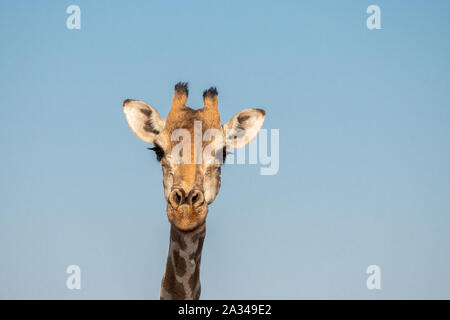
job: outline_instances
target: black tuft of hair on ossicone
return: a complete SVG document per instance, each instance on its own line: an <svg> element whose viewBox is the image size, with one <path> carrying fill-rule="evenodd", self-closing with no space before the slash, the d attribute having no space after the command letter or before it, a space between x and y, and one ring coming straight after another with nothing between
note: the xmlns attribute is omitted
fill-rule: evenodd
<svg viewBox="0 0 450 320"><path fill-rule="evenodd" d="M210 98L214 97L218 95L218 91L217 91L216 87L212 87L208 89L203 92L203 96L204 100L206 98Z"/></svg>
<svg viewBox="0 0 450 320"><path fill-rule="evenodd" d="M188 95L188 83L186 82L178 82L175 86L175 91L179 94L183 94Z"/></svg>

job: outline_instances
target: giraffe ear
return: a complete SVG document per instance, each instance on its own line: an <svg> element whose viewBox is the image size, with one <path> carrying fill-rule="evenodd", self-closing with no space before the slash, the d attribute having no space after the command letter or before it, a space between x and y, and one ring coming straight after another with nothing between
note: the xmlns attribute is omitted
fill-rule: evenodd
<svg viewBox="0 0 450 320"><path fill-rule="evenodd" d="M227 146L234 148L240 148L245 146L253 140L257 135L263 124L265 117L265 111L261 109L246 109L233 116L233 117L228 123L223 126L225 133Z"/></svg>
<svg viewBox="0 0 450 320"><path fill-rule="evenodd" d="M142 140L146 142L153 143L156 137L163 129L165 125L165 122L154 108L142 101L128 99L123 102L123 109L128 123L132 131Z"/></svg>

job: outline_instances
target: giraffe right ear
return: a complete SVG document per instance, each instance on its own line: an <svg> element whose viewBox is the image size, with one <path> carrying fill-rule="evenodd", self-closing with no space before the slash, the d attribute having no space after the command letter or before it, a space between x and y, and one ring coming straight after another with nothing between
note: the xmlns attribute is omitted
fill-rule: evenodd
<svg viewBox="0 0 450 320"><path fill-rule="evenodd" d="M165 125L165 122L154 108L142 101L128 99L123 102L123 109L128 123L132 131L142 140L146 142L153 143L156 137L163 129Z"/></svg>
<svg viewBox="0 0 450 320"><path fill-rule="evenodd" d="M245 109L234 116L227 124L223 125L226 137L226 144L232 148L241 148L245 146L255 138L260 130L263 124L265 117L265 111L261 109Z"/></svg>

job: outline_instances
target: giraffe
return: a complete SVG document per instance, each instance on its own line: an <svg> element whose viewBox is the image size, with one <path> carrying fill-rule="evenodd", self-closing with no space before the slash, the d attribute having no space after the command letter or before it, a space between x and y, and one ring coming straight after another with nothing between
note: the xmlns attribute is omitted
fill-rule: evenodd
<svg viewBox="0 0 450 320"><path fill-rule="evenodd" d="M218 93L216 88L212 87L203 92L204 107L196 110L186 106L188 95L188 83L180 82L175 85L172 106L165 121L153 107L143 101L128 99L123 102L123 108L128 125L138 138L154 145L150 149L155 152L157 161L162 165L164 194L167 215L170 225L170 242L165 271L161 282L160 299L199 300L201 291L200 278L200 266L203 244L206 232L206 220L209 205L215 200L221 186L221 168L229 148L242 148L256 137L263 124L265 117L265 111L261 109L246 109L234 115L228 123L221 125L218 103Z"/></svg>

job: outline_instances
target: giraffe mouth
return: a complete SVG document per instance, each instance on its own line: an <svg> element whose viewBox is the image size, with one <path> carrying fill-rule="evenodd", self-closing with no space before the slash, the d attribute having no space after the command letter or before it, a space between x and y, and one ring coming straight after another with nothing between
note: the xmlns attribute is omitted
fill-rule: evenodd
<svg viewBox="0 0 450 320"><path fill-rule="evenodd" d="M196 233L204 229L206 225L206 220L204 220L203 223L202 223L191 229L181 229L176 226L173 223L172 225L181 233L185 234L189 234Z"/></svg>
<svg viewBox="0 0 450 320"><path fill-rule="evenodd" d="M175 208L168 202L166 210L169 222L180 231L189 232L201 227L206 223L206 218L208 211L208 207L205 201L199 206L182 205Z"/></svg>

